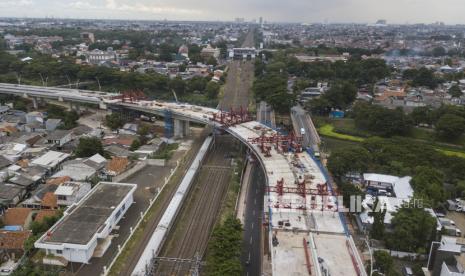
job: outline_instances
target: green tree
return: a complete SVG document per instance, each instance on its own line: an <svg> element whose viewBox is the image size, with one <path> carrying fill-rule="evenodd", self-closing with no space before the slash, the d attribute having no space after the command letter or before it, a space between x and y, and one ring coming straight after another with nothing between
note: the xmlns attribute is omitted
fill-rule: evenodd
<svg viewBox="0 0 465 276"><path fill-rule="evenodd" d="M243 274L240 258L242 250L242 227L240 221L230 214L223 223L215 228L208 246L207 265L207 274L214 276L228 275L235 276L239 276Z"/></svg>
<svg viewBox="0 0 465 276"><path fill-rule="evenodd" d="M422 208L413 208L410 206L403 206L395 213L394 213L391 221L392 231L387 240L387 244L390 249L411 252L425 253L429 247L433 231L436 227L436 220L426 211Z"/></svg>
<svg viewBox="0 0 465 276"><path fill-rule="evenodd" d="M435 131L438 137L449 141L454 140L460 137L464 133L465 129L465 118L452 114L445 114L436 122L435 127Z"/></svg>
<svg viewBox="0 0 465 276"><path fill-rule="evenodd" d="M132 143L130 147L130 150L133 151L134 151L140 148L141 144L141 141L140 143L139 139L135 139Z"/></svg>
<svg viewBox="0 0 465 276"><path fill-rule="evenodd" d="M411 119L407 115L406 116L401 108L392 110L379 106L361 102L356 104L353 110L353 114L355 121L357 127L363 130L367 130L381 136L389 137L395 135L404 135L410 131L412 124Z"/></svg>
<svg viewBox="0 0 465 276"><path fill-rule="evenodd" d="M183 81L181 77L178 77L171 79L169 83L169 87L170 89L175 91L176 94L180 96L184 94L186 89L186 84L184 80Z"/></svg>
<svg viewBox="0 0 465 276"><path fill-rule="evenodd" d="M96 154L104 155L104 150L101 142L99 138L93 137L83 137L79 139L79 143L75 151L75 155L78 157L89 157Z"/></svg>
<svg viewBox="0 0 465 276"><path fill-rule="evenodd" d="M357 89L354 84L349 82L345 81L343 82L337 82L330 86L330 89L322 96L327 99L333 107L339 108L343 109L350 105L355 99L357 94Z"/></svg>
<svg viewBox="0 0 465 276"><path fill-rule="evenodd" d="M380 202L378 198L377 197L373 205L373 212L371 212L371 216L375 219L374 220L370 234L371 238L375 239L380 240L384 238L385 231L385 227L384 220L386 212L386 208L383 207L385 206L380 206Z"/></svg>
<svg viewBox="0 0 465 276"><path fill-rule="evenodd" d="M417 197L426 199L426 200L430 201L433 206L431 207L435 207L445 201L446 197L444 188L443 186L444 178L443 174L439 171L431 167L427 166L420 166L415 169L415 174L411 181L411 185L415 192Z"/></svg>
<svg viewBox="0 0 465 276"><path fill-rule="evenodd" d="M348 173L362 173L366 171L371 161L371 159L369 151L362 147L358 146L353 146L355 147L350 147L334 150L330 156L327 165L331 173L337 178L341 178Z"/></svg>
<svg viewBox="0 0 465 276"><path fill-rule="evenodd" d="M448 92L452 97L456 97L457 98L462 96L463 94L460 87L458 85L454 85L450 88L449 88Z"/></svg>
<svg viewBox="0 0 465 276"><path fill-rule="evenodd" d="M205 91L206 92L206 96L210 99L214 99L217 98L220 90L220 86L217 82L211 81L207 84Z"/></svg>
<svg viewBox="0 0 465 276"><path fill-rule="evenodd" d="M106 115L105 120L105 125L111 129L114 130L116 130L120 128L124 125L124 122L120 115L116 113L113 113L109 115Z"/></svg>
<svg viewBox="0 0 465 276"><path fill-rule="evenodd" d="M374 252L373 256L375 261L374 264L374 268L378 269L378 270L386 275L393 275L394 271L394 261L392 256L386 251L379 250Z"/></svg>
<svg viewBox="0 0 465 276"><path fill-rule="evenodd" d="M218 64L217 59L211 56L207 59L205 60L207 61L205 61L207 65L217 66Z"/></svg>
<svg viewBox="0 0 465 276"><path fill-rule="evenodd" d="M433 123L433 119L432 108L428 106L423 106L425 107L418 107L414 108L410 115L410 117L415 125L423 124L427 124L430 125Z"/></svg>

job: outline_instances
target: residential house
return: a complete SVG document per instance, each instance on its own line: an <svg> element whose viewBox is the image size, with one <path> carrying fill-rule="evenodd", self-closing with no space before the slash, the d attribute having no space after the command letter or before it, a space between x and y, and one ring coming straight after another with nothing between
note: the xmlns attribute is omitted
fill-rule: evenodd
<svg viewBox="0 0 465 276"><path fill-rule="evenodd" d="M62 169L56 172L52 177L57 178L55 177L60 177L67 176L71 178L71 180L76 181L85 181L90 179L96 175L97 174L97 170L83 162L83 159L76 159L63 163L62 168Z"/></svg>
<svg viewBox="0 0 465 276"><path fill-rule="evenodd" d="M6 144L0 145L0 155L1 155L13 162L15 162L20 159L22 154L24 153L28 146L26 144L12 143L8 143Z"/></svg>
<svg viewBox="0 0 465 276"><path fill-rule="evenodd" d="M35 112L30 112L25 115L27 125L28 124L29 124L37 122L43 124L45 120L45 116L43 113L34 111Z"/></svg>
<svg viewBox="0 0 465 276"><path fill-rule="evenodd" d="M50 198L50 193L53 193L57 189L58 185L50 184L43 184L38 187L32 194L32 195L21 203L21 206L26 208L39 209L49 209L54 207L53 201L54 200ZM56 198L55 200L55 206L56 204Z"/></svg>
<svg viewBox="0 0 465 276"><path fill-rule="evenodd" d="M26 240L32 235L31 231L10 231L0 230L0 251L3 253L2 260L8 259L16 261L24 254L24 245Z"/></svg>
<svg viewBox="0 0 465 276"><path fill-rule="evenodd" d="M33 122L25 124L24 127L24 131L31 133L36 132L45 132L45 127L43 123L37 121L33 121Z"/></svg>
<svg viewBox="0 0 465 276"><path fill-rule="evenodd" d="M441 241L432 242L429 256L427 266L428 271L431 276L465 276L465 239L463 238L453 237L444 235L441 237Z"/></svg>
<svg viewBox="0 0 465 276"><path fill-rule="evenodd" d="M68 130L58 130L59 129L49 132L46 138L48 143L51 144L53 144L59 147L61 147L72 140L72 131Z"/></svg>
<svg viewBox="0 0 465 276"><path fill-rule="evenodd" d="M53 217L58 215L59 214L59 210L55 209L43 209L39 211L38 211L35 216L34 221L38 222L42 222L46 217Z"/></svg>
<svg viewBox="0 0 465 276"><path fill-rule="evenodd" d="M7 207L13 207L17 205L24 197L26 194L26 189L23 187L12 184L4 183L0 183L0 206L2 206L2 208Z"/></svg>
<svg viewBox="0 0 465 276"><path fill-rule="evenodd" d="M125 157L112 157L112 159L107 163L106 167L106 171L107 175L114 176L118 175L125 171L129 164L129 159Z"/></svg>
<svg viewBox="0 0 465 276"><path fill-rule="evenodd" d="M53 131L57 129L58 127L62 125L62 120L60 119L48 119L45 123L45 127L47 131Z"/></svg>
<svg viewBox="0 0 465 276"><path fill-rule="evenodd" d="M45 168L50 172L53 172L60 168L58 167L71 155L69 154L56 151L49 151L39 157L32 160L31 163L35 165L41 166Z"/></svg>
<svg viewBox="0 0 465 276"><path fill-rule="evenodd" d="M219 58L220 54L220 49L218 48L214 48L209 44L208 46L202 49L200 54L202 58L206 59L211 57L217 59Z"/></svg>
<svg viewBox="0 0 465 276"><path fill-rule="evenodd" d="M3 216L3 219L4 225L9 226L17 226L21 227L22 230L25 230L29 228L30 224L32 221L32 209L28 208L18 207L14 207L6 210Z"/></svg>
<svg viewBox="0 0 465 276"><path fill-rule="evenodd" d="M125 147L124 147L117 145L112 145L108 146L105 146L104 149L107 152L111 155L113 156L120 157L128 157L132 155L132 152L130 151Z"/></svg>
<svg viewBox="0 0 465 276"><path fill-rule="evenodd" d="M70 206L82 199L86 195L87 195L92 188L90 183L84 182L66 182L57 188L54 193L57 199L57 204L60 206Z"/></svg>

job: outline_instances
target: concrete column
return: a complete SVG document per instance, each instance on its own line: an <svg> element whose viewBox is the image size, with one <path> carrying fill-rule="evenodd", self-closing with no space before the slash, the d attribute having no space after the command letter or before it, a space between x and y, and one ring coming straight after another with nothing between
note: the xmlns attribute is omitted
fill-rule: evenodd
<svg viewBox="0 0 465 276"><path fill-rule="evenodd" d="M33 104L33 108L36 109L38 109L38 99L35 97L33 97L32 100Z"/></svg>
<svg viewBox="0 0 465 276"><path fill-rule="evenodd" d="M177 138L183 138L189 135L190 135L190 122L177 119L175 119L174 122L174 137Z"/></svg>
<svg viewBox="0 0 465 276"><path fill-rule="evenodd" d="M184 121L183 128L184 136L190 136L190 121Z"/></svg>
<svg viewBox="0 0 465 276"><path fill-rule="evenodd" d="M174 138L182 138L184 137L183 132L184 132L183 125L183 121L182 121L178 119L174 119Z"/></svg>

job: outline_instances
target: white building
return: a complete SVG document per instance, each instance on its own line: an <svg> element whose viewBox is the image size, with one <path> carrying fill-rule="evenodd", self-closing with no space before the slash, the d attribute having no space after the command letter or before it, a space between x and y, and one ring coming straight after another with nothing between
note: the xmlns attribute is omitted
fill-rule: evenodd
<svg viewBox="0 0 465 276"><path fill-rule="evenodd" d="M69 206L78 202L86 195L88 194L91 189L91 184L86 182L66 182L57 187L57 188L54 192L57 198L57 204L60 206Z"/></svg>
<svg viewBox="0 0 465 276"><path fill-rule="evenodd" d="M32 164L40 166L46 168L50 171L52 171L56 170L61 163L67 159L70 155L70 154L54 151L49 151L37 158L32 160Z"/></svg>
<svg viewBox="0 0 465 276"><path fill-rule="evenodd" d="M384 224L390 225L394 213L405 203L409 202L413 196L414 192L410 184L412 178L409 176L401 177L378 174L364 174L363 176L364 182L367 187L373 187L377 189L378 196L367 195L361 205L365 207L375 208L374 203L377 197L380 205L387 210L384 219ZM361 222L366 226L372 225L375 219L370 214L371 210L367 209L359 215ZM384 191L383 194L380 195L380 191Z"/></svg>
<svg viewBox="0 0 465 276"><path fill-rule="evenodd" d="M64 266L68 262L88 263L92 257L101 257L111 244L111 238L110 234L133 202L133 194L136 189L137 185L133 184L100 182L77 204L73 205L65 212L63 217L48 231L35 242L34 247L45 250L47 257L43 258L45 263L50 263L60 261Z"/></svg>

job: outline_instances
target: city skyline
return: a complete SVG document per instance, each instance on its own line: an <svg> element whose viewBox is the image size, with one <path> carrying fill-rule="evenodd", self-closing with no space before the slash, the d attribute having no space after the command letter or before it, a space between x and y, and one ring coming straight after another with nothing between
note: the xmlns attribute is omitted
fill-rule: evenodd
<svg viewBox="0 0 465 276"><path fill-rule="evenodd" d="M237 0L231 5L225 8L223 3L211 0L198 1L178 0L171 1L163 0L152 1L146 0L131 1L127 0L99 0L95 1L79 0L21 0L17 1L9 0L0 0L0 17L26 17L43 18L47 17L62 18L93 19L164 20L221 21L231 21L238 17L248 20L257 20L261 17L270 22L292 22L313 23L317 22L338 23L373 23L380 19L384 19L393 24L409 24L443 22L447 24L465 24L465 20L461 14L465 9L465 2L460 0L446 0L442 1L426 0L395 0L391 1L371 0L331 0L327 1L317 0L304 1L300 0L292 0L284 2L275 0L268 1L260 0L249 1Z"/></svg>

